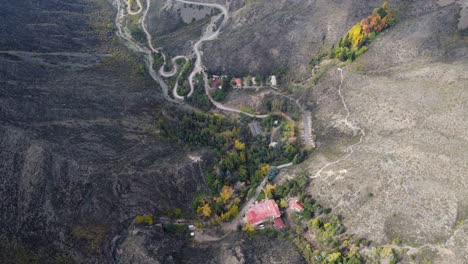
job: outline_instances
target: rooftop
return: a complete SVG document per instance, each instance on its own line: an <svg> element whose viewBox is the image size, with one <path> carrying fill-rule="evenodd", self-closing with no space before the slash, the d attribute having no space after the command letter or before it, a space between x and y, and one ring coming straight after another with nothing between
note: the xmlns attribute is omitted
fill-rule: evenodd
<svg viewBox="0 0 468 264"><path fill-rule="evenodd" d="M265 200L255 204L250 208L246 215L247 221L248 222L254 225L257 225L262 223L268 220L272 220L280 217L281 215L280 211L278 206L273 199L268 199L270 200Z"/></svg>
<svg viewBox="0 0 468 264"><path fill-rule="evenodd" d="M280 229L285 227L285 225L281 218L282 217L277 217L279 218L275 218L274 222L274 226L276 229Z"/></svg>
<svg viewBox="0 0 468 264"><path fill-rule="evenodd" d="M289 202L289 208L290 208L298 212L302 212L304 210L304 206L299 202L298 201L297 199L291 199Z"/></svg>

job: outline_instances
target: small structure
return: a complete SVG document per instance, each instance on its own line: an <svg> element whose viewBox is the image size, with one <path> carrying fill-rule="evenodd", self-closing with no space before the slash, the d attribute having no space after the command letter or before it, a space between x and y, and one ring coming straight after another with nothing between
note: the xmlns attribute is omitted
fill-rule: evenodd
<svg viewBox="0 0 468 264"><path fill-rule="evenodd" d="M274 166L271 166L267 172L267 174L266 175L269 181L273 181L274 178L279 174L279 170L278 167Z"/></svg>
<svg viewBox="0 0 468 264"><path fill-rule="evenodd" d="M282 219L280 218L282 217L277 217L279 218L275 218L274 221L274 227L277 229L281 229L285 227L285 225Z"/></svg>
<svg viewBox="0 0 468 264"><path fill-rule="evenodd" d="M240 78L235 78L235 81L236 87L241 88L242 86L242 79Z"/></svg>
<svg viewBox="0 0 468 264"><path fill-rule="evenodd" d="M270 78L270 82L272 86L277 86L277 79L275 75L272 75Z"/></svg>
<svg viewBox="0 0 468 264"><path fill-rule="evenodd" d="M256 136L261 134L262 133L260 125L256 122L254 122L249 124L249 127L253 136Z"/></svg>
<svg viewBox="0 0 468 264"><path fill-rule="evenodd" d="M220 82L220 80L219 76L215 75L213 75L213 79L212 84L214 88L215 86L215 88L219 86Z"/></svg>
<svg viewBox="0 0 468 264"><path fill-rule="evenodd" d="M284 223L281 219L281 214L278 206L272 198L268 200L264 200L253 205L246 214L246 221L254 226L258 226L265 222L269 222L273 221L275 228L280 228L284 227Z"/></svg>
<svg viewBox="0 0 468 264"><path fill-rule="evenodd" d="M296 199L293 199L289 200L289 208L298 213L302 213L304 210L304 206Z"/></svg>
<svg viewBox="0 0 468 264"><path fill-rule="evenodd" d="M278 142L272 142L269 144L269 148L276 148L276 147L278 144Z"/></svg>

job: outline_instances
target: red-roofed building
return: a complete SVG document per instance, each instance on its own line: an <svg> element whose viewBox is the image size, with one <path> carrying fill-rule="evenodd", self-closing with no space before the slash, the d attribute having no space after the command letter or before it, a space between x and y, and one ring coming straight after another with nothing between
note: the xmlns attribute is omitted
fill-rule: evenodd
<svg viewBox="0 0 468 264"><path fill-rule="evenodd" d="M285 225L282 219L280 218L282 217L277 217L279 218L275 218L274 221L274 226L276 229L280 229L285 227Z"/></svg>
<svg viewBox="0 0 468 264"><path fill-rule="evenodd" d="M212 81L213 87L217 88L218 87L220 83L220 79L219 76L214 75L213 78L213 83Z"/></svg>
<svg viewBox="0 0 468 264"><path fill-rule="evenodd" d="M242 87L242 79L240 78L235 78L235 82L237 87L240 88Z"/></svg>
<svg viewBox="0 0 468 264"><path fill-rule="evenodd" d="M276 219L280 218L278 225L281 226L282 221L280 217L281 215L280 211L278 206L272 198L268 200L264 200L260 202L253 205L246 214L246 220L253 225L256 226L268 221L275 221L275 228L276 226ZM284 222L283 225L284 228Z"/></svg>
<svg viewBox="0 0 468 264"><path fill-rule="evenodd" d="M304 206L299 202L298 201L297 199L293 199L289 200L289 208L290 208L295 211L299 213L300 213L304 210Z"/></svg>

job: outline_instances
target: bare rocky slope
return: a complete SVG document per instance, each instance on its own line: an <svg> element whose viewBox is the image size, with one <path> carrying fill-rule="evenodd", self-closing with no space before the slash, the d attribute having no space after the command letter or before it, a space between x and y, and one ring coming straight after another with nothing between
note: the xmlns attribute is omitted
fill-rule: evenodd
<svg viewBox="0 0 468 264"><path fill-rule="evenodd" d="M114 9L107 0L58 1L48 0L34 2L6 0L0 3L0 181L0 263L50 263L66 259L81 263L199 263L206 260L212 263L273 263L272 255L277 263L300 263L304 261L291 244L283 240L245 237L236 234L220 243L195 244L182 237L168 236L159 227L133 232L130 222L138 214L179 208L191 213L191 199L206 187L198 163L193 163L183 147L150 134L158 129L152 122L154 115L166 109L159 87L146 74L139 57L128 52L114 35ZM468 229L464 221L468 216L467 191L467 140L468 34L465 25L467 8L462 1L409 0L388 2L399 10L400 20L397 26L382 34L357 61L344 67L342 84L338 65L323 65L324 72L308 99L318 137L318 149L307 161L286 173L308 172L313 180L309 189L312 196L342 215L348 231L382 244L398 238L417 254L426 254L436 263L468 263L467 241ZM345 1L334 0L298 1L275 0L249 1L236 0L229 3L231 16L219 39L204 44L204 60L208 69L231 74L289 72L294 79L309 78L308 62L311 54L336 43L349 27L367 15L379 3L361 0ZM194 23L187 23L177 16L177 8L162 9L175 1L154 0L149 17L149 30L170 55L189 54L192 37L198 36L204 24L202 16ZM350 113L349 121L366 132L362 139L342 121L347 113L338 92L339 86ZM341 161L317 173L326 163Z"/></svg>
<svg viewBox="0 0 468 264"><path fill-rule="evenodd" d="M119 249L119 258L122 263L190 263L196 264L200 263L219 264L270 263L274 264L289 263L306 263L303 257L295 247L293 243L288 240L263 236L251 237L243 233L235 233L220 242L208 242L201 244L184 242L180 235L164 236L160 227L148 229L135 229L126 236Z"/></svg>
<svg viewBox="0 0 468 264"><path fill-rule="evenodd" d="M191 202L196 194L204 190L205 186L199 164L191 161L183 147L147 133L158 129L152 123L153 115L164 103L159 89L140 67L140 61L119 44L110 45L114 38L112 24L116 12L107 1L41 1L36 3L21 1L1 1L0 6L2 20L0 43L0 176L0 263L52 263L61 258L72 259L80 263L107 263L112 261L111 242L115 235L123 231L135 215L151 212L158 214L169 209L180 208L186 212L191 212Z"/></svg>
<svg viewBox="0 0 468 264"><path fill-rule="evenodd" d="M427 1L425 12L412 12L402 18L398 25L381 35L370 47L369 52L343 69L342 93L350 112L349 122L366 131L362 143L358 143L360 134L346 126L343 120L347 113L338 94L341 78L336 66L332 66L314 88L310 104L313 110L315 128L318 133L320 147L317 152L298 170L307 170L314 179L309 192L343 215L350 232L366 237L378 243L384 244L396 239L408 245L414 245L412 253L425 255L435 263L466 263L468 259L466 232L465 220L468 215L468 208L465 200L468 171L468 123L466 117L468 93L468 32L459 28L460 4L440 5L436 2ZM340 162L328 167L322 173L316 174L326 164L345 158ZM410 5L407 10L416 10L416 6Z"/></svg>

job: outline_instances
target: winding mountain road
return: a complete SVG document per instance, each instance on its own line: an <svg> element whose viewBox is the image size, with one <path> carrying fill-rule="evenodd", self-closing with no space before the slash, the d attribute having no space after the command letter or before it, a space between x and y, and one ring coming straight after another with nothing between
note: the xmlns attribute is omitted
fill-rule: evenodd
<svg viewBox="0 0 468 264"><path fill-rule="evenodd" d="M135 52L145 54L145 60L149 75L157 82L163 91L163 95L166 100L178 104L184 103L180 100L174 99L170 97L168 93L169 89L167 85L160 75L159 76L152 67L154 63L153 52L158 52L151 43L151 36L146 28L145 21L150 5L150 1L148 0L146 2L146 8L144 12L142 17L140 18L139 23L146 35L148 39L148 47L143 46L135 40L133 38L128 28L124 26L125 22L126 14L127 9L123 7L123 4L121 0L115 0L114 3L118 11L116 17L115 22L117 29L117 35L124 40L125 45L131 50ZM139 9L139 12L135 12L134 14L139 14L143 11ZM137 1L141 4L140 0L135 0Z"/></svg>
<svg viewBox="0 0 468 264"><path fill-rule="evenodd" d="M193 80L195 76L203 70L202 57L201 53L200 48L203 42L215 40L219 35L221 30L227 21L229 17L227 8L223 6L218 4L204 3L182 0L175 0L182 3L204 6L220 9L221 14L217 16L213 19L210 24L205 30L201 38L195 43L193 48L196 58L194 68L192 72L189 77L190 91L187 96L190 97L193 93L194 89L194 85ZM220 26L215 30L214 30L216 22L222 17L224 17L222 22Z"/></svg>
<svg viewBox="0 0 468 264"><path fill-rule="evenodd" d="M166 72L164 68L164 65L161 67L159 71L160 75L166 78L174 76L177 72L178 71L177 60L184 60L185 62L189 61L187 57L182 55L181 55L173 58L172 58L171 62L173 66L171 71Z"/></svg>
<svg viewBox="0 0 468 264"><path fill-rule="evenodd" d="M127 9L128 14L132 15L136 15L140 13L142 11L143 7L140 1L141 0L135 0L138 7L138 10L137 11L133 11L130 3L131 0L128 0L126 1Z"/></svg>
<svg viewBox="0 0 468 264"><path fill-rule="evenodd" d="M145 54L146 62L149 74L162 88L164 98L168 101L179 104L183 103L185 98L178 94L178 78L173 88L173 98L169 96L169 87L162 77L166 78L174 76L178 72L177 60L182 60L189 61L188 57L183 55L177 56L172 59L173 68L167 72L164 69L167 62L166 56L160 52L161 48L155 48L152 43L152 37L147 28L146 20L151 4L150 0L146 0L144 11L140 0L135 0L138 6L141 7L138 11L131 11L129 5L129 0L118 0L114 1L118 11L115 21L118 30L116 34L126 41L127 47L137 52ZM194 44L193 49L196 59L194 67L189 76L190 91L186 97L192 96L194 89L194 79L197 74L202 73L205 87L205 93L213 105L220 110L235 113L242 114L254 118L265 118L269 115L260 115L248 113L237 109L228 107L214 100L209 92L208 78L207 74L203 71L202 54L200 49L203 42L215 40L219 35L223 27L229 18L228 9L220 4L205 3L183 0L175 0L182 3L209 7L219 9L221 13L212 19L199 40ZM126 14L133 15L138 15L143 12L139 20L139 25L144 32L147 39L147 47L143 46L135 40L133 38L128 28L124 26L124 22ZM153 53L159 53L163 56L164 63L159 70L159 75L153 68L154 60ZM216 24L222 17L223 19L220 25L216 29ZM123 8L122 1L127 7Z"/></svg>
<svg viewBox="0 0 468 264"><path fill-rule="evenodd" d="M202 72L204 81L206 95L216 108L226 111L236 113L243 114L253 118L258 118L262 119L267 117L270 116L266 114L264 115L259 115L247 113L238 109L231 108L224 105L214 100L209 92L210 88L207 75L206 72Z"/></svg>
<svg viewBox="0 0 468 264"><path fill-rule="evenodd" d="M115 22L118 30L117 35L126 41L126 45L132 50L146 55L146 63L150 76L162 87L164 98L168 101L179 104L183 103L184 98L177 93L178 88L177 81L174 88L173 95L175 99L171 98L168 93L169 89L162 77L173 77L177 72L176 60L182 59L189 60L187 56L178 56L172 59L174 67L171 71L167 72L163 69L166 64L166 56L162 53L164 64L159 71L159 74L154 71L152 66L154 62L153 53L159 53L161 48L155 48L152 43L152 37L147 28L146 24L146 20L150 7L150 0L146 0L146 7L144 10L140 0L135 0L138 6L142 6L138 11L130 11L128 1L125 1L127 8L123 8L122 0L115 0L114 3L118 10ZM200 48L203 42L216 39L220 33L221 29L225 24L229 18L227 8L218 4L204 3L182 0L175 0L182 3L218 8L222 13L215 17L205 31L200 39L195 43L193 48L196 58L194 69L189 76L190 91L187 97L192 96L194 89L194 77L203 70L202 55ZM126 14L133 15L138 15L143 12L142 17L139 20L139 25L146 35L147 41L147 47L145 47L133 39L129 30L124 25ZM238 109L227 107L213 99L209 93L208 78L204 72L205 90L208 97L215 107L221 110L236 113L241 113L251 117L261 118L265 118L269 115L256 115L244 112ZM222 17L224 17L219 27L215 31L216 22Z"/></svg>

